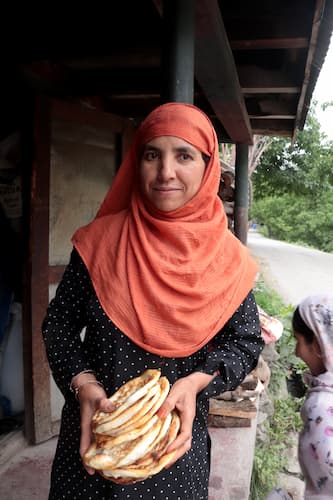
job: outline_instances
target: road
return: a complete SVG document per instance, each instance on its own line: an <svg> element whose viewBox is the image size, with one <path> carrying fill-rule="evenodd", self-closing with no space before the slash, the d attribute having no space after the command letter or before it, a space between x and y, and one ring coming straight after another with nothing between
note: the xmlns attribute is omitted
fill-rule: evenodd
<svg viewBox="0 0 333 500"><path fill-rule="evenodd" d="M271 239L266 238L255 231L251 229L248 234L248 247L251 253L259 265L265 281L269 287L277 291L285 303L295 306L306 296L321 291L333 290L333 254L323 252Z"/></svg>

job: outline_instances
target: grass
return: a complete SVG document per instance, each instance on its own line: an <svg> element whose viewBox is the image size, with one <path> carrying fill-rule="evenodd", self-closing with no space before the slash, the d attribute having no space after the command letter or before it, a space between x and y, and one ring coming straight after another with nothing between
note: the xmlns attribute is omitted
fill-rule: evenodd
<svg viewBox="0 0 333 500"><path fill-rule="evenodd" d="M258 280L254 292L258 305L271 315L278 318L284 324L284 331L282 336L274 346L280 357L270 365L271 378L268 390L268 395L274 404L274 413L272 417L265 419L265 438L261 442L257 438L251 482L250 500L263 500L271 489L278 486L278 475L283 472L287 464L287 458L285 451L291 443L287 442L291 433L297 433L301 428L300 408L303 402L303 398L296 398L289 394L283 398L281 389L286 383L286 378L293 373L302 373L306 366L294 355L295 341L291 329L291 322L293 307L285 305L277 293L266 286L263 280Z"/></svg>

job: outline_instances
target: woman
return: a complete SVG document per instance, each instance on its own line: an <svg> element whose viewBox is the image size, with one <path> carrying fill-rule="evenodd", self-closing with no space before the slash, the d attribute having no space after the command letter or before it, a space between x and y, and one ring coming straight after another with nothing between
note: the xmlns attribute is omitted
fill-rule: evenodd
<svg viewBox="0 0 333 500"><path fill-rule="evenodd" d="M296 340L296 354L308 365L310 372L305 375L304 379L309 388L301 413L304 426L299 438L299 461L305 481L305 499L310 500L314 499L323 500L333 499L333 292L328 292L307 297L299 305L293 315L293 329Z"/></svg>
<svg viewBox="0 0 333 500"><path fill-rule="evenodd" d="M50 499L68 498L117 499L208 499L209 439L207 429L208 397L234 389L255 366L263 346L256 305L251 291L257 269L247 250L227 229L227 220L218 193L220 170L217 139L213 126L205 114L191 104L169 103L157 108L146 118L137 131L132 145L94 221L76 232L73 238L74 250L55 298L50 304L43 326L43 332L50 365L55 379L66 399L58 445L52 472ZM132 377L140 375L146 368L159 368L172 384L169 395L159 412L162 417L176 407L181 417L181 432L168 451L177 450L174 464L150 479L128 486L116 485L105 480L89 468L84 471L79 452L83 455L91 441L90 421L97 408L112 412L112 407L106 398ZM84 342L80 342L80 331L86 326ZM73 388L79 398L77 402L68 387Z"/></svg>

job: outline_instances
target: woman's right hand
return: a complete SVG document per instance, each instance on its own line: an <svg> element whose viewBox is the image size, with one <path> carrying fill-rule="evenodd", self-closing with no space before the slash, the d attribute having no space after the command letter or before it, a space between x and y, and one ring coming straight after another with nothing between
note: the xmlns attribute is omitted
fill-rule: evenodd
<svg viewBox="0 0 333 500"><path fill-rule="evenodd" d="M81 423L80 454L84 466L86 470L90 475L94 474L95 470L85 465L83 457L93 440L91 425L92 418L96 411L100 410L104 412L110 412L114 411L114 405L107 397L104 389L96 383L85 383L80 381L76 386L81 386L79 391L78 398L80 403Z"/></svg>

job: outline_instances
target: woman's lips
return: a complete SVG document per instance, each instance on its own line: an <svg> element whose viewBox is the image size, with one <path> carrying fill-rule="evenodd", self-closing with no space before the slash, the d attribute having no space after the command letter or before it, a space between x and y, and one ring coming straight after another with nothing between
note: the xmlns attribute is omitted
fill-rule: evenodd
<svg viewBox="0 0 333 500"><path fill-rule="evenodd" d="M166 194L175 192L182 191L182 188L178 187L166 187L168 188L160 187L154 187L153 190L158 192L159 193L164 194L164 193Z"/></svg>

